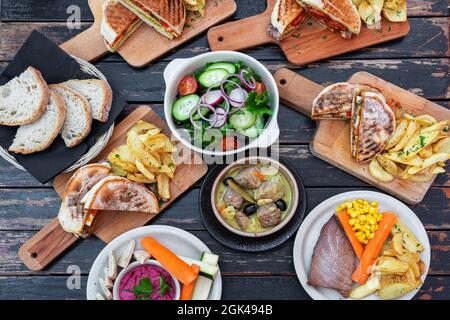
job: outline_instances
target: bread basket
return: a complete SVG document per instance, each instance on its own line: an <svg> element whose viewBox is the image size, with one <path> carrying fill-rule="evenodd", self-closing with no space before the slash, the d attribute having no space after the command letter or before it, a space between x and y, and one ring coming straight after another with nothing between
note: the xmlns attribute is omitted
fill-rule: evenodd
<svg viewBox="0 0 450 320"><path fill-rule="evenodd" d="M98 138L95 144L77 161L67 168L64 172L69 172L74 170L84 165L97 156L104 148L107 144L109 140L112 135L114 128L114 124L112 124L108 131ZM84 60L74 56L72 56L80 66L81 70L95 77L105 81L107 83L107 79L95 66L88 62ZM0 146L0 156L15 167L20 170L25 171L25 168L17 162L15 158L6 150Z"/></svg>

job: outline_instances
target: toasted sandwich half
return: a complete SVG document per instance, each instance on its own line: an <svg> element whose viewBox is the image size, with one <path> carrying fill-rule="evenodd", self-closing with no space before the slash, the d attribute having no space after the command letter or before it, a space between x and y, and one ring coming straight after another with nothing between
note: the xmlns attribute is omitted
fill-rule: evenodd
<svg viewBox="0 0 450 320"><path fill-rule="evenodd" d="M139 18L152 27L157 31L168 38L171 39L179 37L182 33L186 19L186 8L183 0L119 0L122 4L134 13L139 16Z"/></svg>
<svg viewBox="0 0 450 320"><path fill-rule="evenodd" d="M341 36L344 38L350 39L354 33L356 35L360 34L361 24L361 20L357 9L352 0L299 0L299 2L302 6L313 18L333 31L340 32Z"/></svg>
<svg viewBox="0 0 450 320"><path fill-rule="evenodd" d="M109 50L114 53L136 29L141 25L142 21L136 15L126 8L117 0L106 0L103 5L103 18L101 24L101 33Z"/></svg>
<svg viewBox="0 0 450 320"><path fill-rule="evenodd" d="M277 0L271 16L271 25L268 30L269 34L277 40L281 40L285 38L291 34L305 19L307 15L305 10L299 4L296 0Z"/></svg>

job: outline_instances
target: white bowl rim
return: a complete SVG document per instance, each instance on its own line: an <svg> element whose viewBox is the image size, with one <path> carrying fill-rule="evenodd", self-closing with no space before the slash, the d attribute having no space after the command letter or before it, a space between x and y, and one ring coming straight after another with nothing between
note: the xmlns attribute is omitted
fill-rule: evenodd
<svg viewBox="0 0 450 320"><path fill-rule="evenodd" d="M129 264L126 268L122 269L116 278L113 287L113 299L116 300L120 300L119 297L118 289L120 285L120 283L123 277L130 271L135 268L139 266L146 265L155 265L160 267L166 271L172 278L174 282L175 286L175 299L173 300L180 300L181 290L179 281L165 268L161 264L161 263L156 260L152 259L148 259L145 263L138 262L140 261L135 261Z"/></svg>
<svg viewBox="0 0 450 320"><path fill-rule="evenodd" d="M189 58L181 58L173 60L172 62L177 60L185 62L180 69L175 71L171 76L170 79L164 79L166 80L166 87L164 99L164 112L167 124L175 138L188 148L199 153L212 156L225 156L238 154L247 150L260 147L259 143L264 135L264 133L250 143L235 150L227 151L211 151L196 147L191 142L184 139L178 134L177 129L173 122L171 111L172 106L167 103L170 99L168 91L169 85L167 82L171 82L171 78L184 73L183 71L187 65L199 60L218 55L227 54L234 57L229 58L241 58L245 63L245 59L251 61L260 67L267 76L267 78L274 90L274 101L272 107L274 111L265 128L266 131L272 126L276 129L275 132L276 137L274 141L278 140L279 134L279 129L277 120L279 108L279 93L277 84L271 72L260 62L256 59L246 54L239 52L222 50L224 51L214 51L205 53Z"/></svg>
<svg viewBox="0 0 450 320"><path fill-rule="evenodd" d="M257 156L252 156L240 159L226 166L218 175L214 182L211 192L211 203L214 214L218 220L225 228L234 233L242 236L256 238L267 236L272 234L282 229L286 225L287 225L297 211L299 200L299 189L295 178L288 168L278 161L272 158ZM282 222L273 228L263 232L257 233L245 232L234 228L225 222L218 211L215 205L215 195L217 187L220 182L220 178L233 167L244 163L248 161L254 161L255 159L258 163L265 162L269 162L273 163L277 166L279 166L291 184L293 191L293 201L290 212Z"/></svg>

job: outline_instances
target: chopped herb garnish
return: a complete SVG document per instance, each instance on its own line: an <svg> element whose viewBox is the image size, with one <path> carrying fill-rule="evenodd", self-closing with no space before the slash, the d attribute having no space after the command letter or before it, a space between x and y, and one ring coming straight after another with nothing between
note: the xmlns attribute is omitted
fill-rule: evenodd
<svg viewBox="0 0 450 320"><path fill-rule="evenodd" d="M159 279L160 289L158 290L161 297L165 296L168 292L170 292L172 289L161 275L160 277L159 275Z"/></svg>
<svg viewBox="0 0 450 320"><path fill-rule="evenodd" d="M149 278L142 278L137 285L133 287L132 292L137 300L149 300L152 298L150 297L153 292L153 287L151 282Z"/></svg>

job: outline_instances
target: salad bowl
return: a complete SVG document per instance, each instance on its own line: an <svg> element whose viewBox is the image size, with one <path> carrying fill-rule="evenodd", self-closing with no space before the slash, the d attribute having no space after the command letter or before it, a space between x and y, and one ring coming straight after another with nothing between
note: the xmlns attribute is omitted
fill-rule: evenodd
<svg viewBox="0 0 450 320"><path fill-rule="evenodd" d="M278 138L280 132L277 120L279 105L279 95L276 83L270 71L263 65L255 59L243 53L231 51L217 51L203 54L187 59L176 59L169 63L164 72L164 79L166 84L166 88L164 100L164 112L167 123L175 138L188 148L202 154L213 156L222 156L238 154L249 149L258 148L267 148L273 144ZM258 129L258 135L243 145L239 145L232 149L209 149L193 143L186 135L182 134L182 127L174 116L173 108L179 97L179 86L184 78L199 72L199 70L205 70L207 66L212 64L241 64L253 71L263 85L268 94L269 98L268 106L271 110L271 114ZM202 80L200 75L199 87L203 85ZM249 93L256 90L249 90L252 88L247 88ZM247 98L248 92L244 92ZM232 115L227 119L232 119Z"/></svg>

